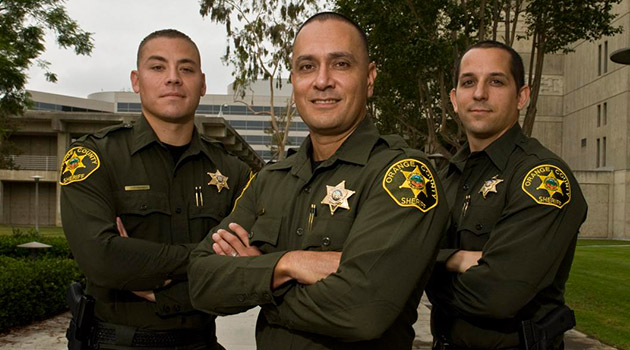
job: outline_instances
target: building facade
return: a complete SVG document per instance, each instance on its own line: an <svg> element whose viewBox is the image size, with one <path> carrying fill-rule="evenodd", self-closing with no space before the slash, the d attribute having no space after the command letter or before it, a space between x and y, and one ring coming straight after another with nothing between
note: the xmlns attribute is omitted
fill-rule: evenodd
<svg viewBox="0 0 630 350"><path fill-rule="evenodd" d="M589 204L589 215L580 232L582 237L630 239L630 67L613 63L608 57L616 50L630 46L630 0L624 0L612 8L617 15L613 25L624 27L623 33L593 41L581 41L574 44L572 53L549 55L545 58L540 96L537 106L537 116L532 135L565 160L574 171ZM138 117L140 110L139 96L130 92L98 92L82 98L31 92L36 105L26 115L22 130L11 138L24 153L15 159L21 170L0 170L0 224L21 225L34 223L34 176L42 176L39 185L39 220L42 225L59 225L57 171L58 163L72 139L110 124ZM272 158L271 142L269 110L271 96L268 82L262 81L253 85L243 97L235 95L229 86L225 95L206 95L201 99L196 123L206 123L202 130L220 139L234 149L261 163ZM296 114L290 129L288 147L298 147L308 134L308 128ZM291 95L291 86L286 82L281 89L275 89L273 101L277 114L283 114ZM527 70L530 60L530 42L518 42L513 46L522 55ZM215 126L209 128L210 119Z"/></svg>

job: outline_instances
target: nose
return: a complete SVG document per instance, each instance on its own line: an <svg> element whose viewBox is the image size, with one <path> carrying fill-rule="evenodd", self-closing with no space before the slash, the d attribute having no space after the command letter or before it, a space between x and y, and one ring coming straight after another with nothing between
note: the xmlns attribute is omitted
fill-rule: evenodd
<svg viewBox="0 0 630 350"><path fill-rule="evenodd" d="M314 85L316 89L321 90L325 90L333 86L329 68L325 65L321 65L318 70L317 75L315 79Z"/></svg>
<svg viewBox="0 0 630 350"><path fill-rule="evenodd" d="M479 83L475 85L475 89L474 91L473 98L476 100L486 100L488 96L487 95L488 91L487 90L487 85L483 82L479 82Z"/></svg>
<svg viewBox="0 0 630 350"><path fill-rule="evenodd" d="M176 68L170 68L169 71L167 78L167 82L166 80L167 85L173 84L174 85L181 85L181 81L182 82L179 70Z"/></svg>

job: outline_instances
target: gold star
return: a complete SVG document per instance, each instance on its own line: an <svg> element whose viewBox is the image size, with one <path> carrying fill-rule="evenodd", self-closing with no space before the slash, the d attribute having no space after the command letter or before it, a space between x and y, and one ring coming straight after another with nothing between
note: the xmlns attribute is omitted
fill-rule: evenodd
<svg viewBox="0 0 630 350"><path fill-rule="evenodd" d="M227 182L228 178L228 177L221 174L220 170L217 169L215 173L208 172L207 174L211 177L211 181L207 184L210 185L214 185L216 186L219 193L220 193L223 188L230 189Z"/></svg>
<svg viewBox="0 0 630 350"><path fill-rule="evenodd" d="M348 198L356 192L345 188L345 180L334 186L327 186L327 194L321 203L328 205L332 216L338 207L340 207L348 210L350 209L348 201Z"/></svg>
<svg viewBox="0 0 630 350"><path fill-rule="evenodd" d="M564 196L561 186L564 182L564 181L557 179L552 169L550 172L545 176L538 175L542 183L537 187L537 190L542 189L547 191L551 198L555 193L559 193Z"/></svg>
<svg viewBox="0 0 630 350"><path fill-rule="evenodd" d="M499 179L498 176L500 175L494 175L490 180L486 180L483 185L479 191L479 193L482 193L484 199L486 199L487 194L491 192L493 193L497 193L497 191L496 186L500 183L504 181L503 179Z"/></svg>
<svg viewBox="0 0 630 350"><path fill-rule="evenodd" d="M406 178L402 185L399 186L399 188L409 188L413 193L416 198L420 192L424 193L427 197L427 193L426 184L428 183L428 179L422 175L417 165L414 170L410 172L402 170L401 171Z"/></svg>
<svg viewBox="0 0 630 350"><path fill-rule="evenodd" d="M74 151L73 153L68 160L64 162L65 168L64 172L62 173L64 174L68 172L73 176L78 169L82 168L86 168L82 161L86 156L85 154L80 156Z"/></svg>

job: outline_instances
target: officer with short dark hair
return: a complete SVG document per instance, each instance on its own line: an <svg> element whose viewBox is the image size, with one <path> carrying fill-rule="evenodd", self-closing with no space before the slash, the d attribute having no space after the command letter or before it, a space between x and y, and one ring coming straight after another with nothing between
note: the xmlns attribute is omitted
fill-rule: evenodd
<svg viewBox="0 0 630 350"><path fill-rule="evenodd" d="M409 148L399 136L381 136L367 112L366 101L372 94L376 72L375 64L370 62L364 32L348 18L335 13L321 13L308 19L298 32L293 47L291 78L296 106L311 133L297 152L277 163L266 167L250 182L234 211L192 252L189 275L193 305L214 314L233 314L260 305L261 311L256 328L257 349L411 349L414 337L413 324L417 318L417 307L432 266L448 213L440 183L431 164L421 152Z"/></svg>
<svg viewBox="0 0 630 350"><path fill-rule="evenodd" d="M450 94L451 102L465 129L468 142L450 161L442 176L451 212L450 223L427 292L432 305L432 329L435 349L557 349L562 347L563 333L574 325L572 312L564 306L564 292L572 261L579 229L586 216L587 206L579 185L565 162L534 139L524 135L518 123L519 112L528 102L530 90L524 83L524 71L521 57L511 48L496 41L484 41L469 48L455 65L455 87Z"/></svg>
<svg viewBox="0 0 630 350"><path fill-rule="evenodd" d="M138 49L137 69L131 73L132 87L141 97L142 116L135 124L114 126L83 137L73 143L62 161L60 174L62 219L64 230L75 258L87 278L87 293L94 298L94 318L86 320L85 314L75 315L68 334L71 348L80 340L84 349L127 349L140 348L163 349L222 349L216 340L213 317L193 309L189 297L186 270L190 252L209 230L229 214L249 178L249 168L234 156L228 154L221 144L199 134L194 125L194 113L206 89L198 49L189 37L177 30L161 30L151 34L143 40ZM75 290L73 298L80 299ZM85 308L72 307L79 312Z"/></svg>

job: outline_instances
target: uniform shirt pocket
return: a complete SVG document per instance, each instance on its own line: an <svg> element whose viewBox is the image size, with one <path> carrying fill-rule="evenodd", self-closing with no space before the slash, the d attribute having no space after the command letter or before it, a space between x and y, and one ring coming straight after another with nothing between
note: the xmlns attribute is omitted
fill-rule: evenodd
<svg viewBox="0 0 630 350"><path fill-rule="evenodd" d="M171 214L168 199L165 193L142 191L132 191L128 192L115 192L114 195L117 216L120 217L126 230L130 237L145 239L153 241L160 241L165 238L158 233L162 227L169 227L168 220Z"/></svg>
<svg viewBox="0 0 630 350"><path fill-rule="evenodd" d="M279 235L282 219L281 217L263 216L257 218L249 232L250 244L256 246L264 253L272 252L277 250Z"/></svg>
<svg viewBox="0 0 630 350"><path fill-rule="evenodd" d="M341 251L355 219L351 217L333 217L323 218L316 221L312 232L306 232L300 249L304 250Z"/></svg>
<svg viewBox="0 0 630 350"><path fill-rule="evenodd" d="M467 214L462 220L459 226L460 244L459 248L469 250L482 250L497 222L502 211L500 206L481 206L473 207L471 206L468 210Z"/></svg>

